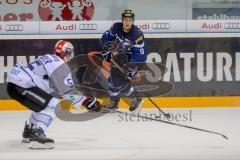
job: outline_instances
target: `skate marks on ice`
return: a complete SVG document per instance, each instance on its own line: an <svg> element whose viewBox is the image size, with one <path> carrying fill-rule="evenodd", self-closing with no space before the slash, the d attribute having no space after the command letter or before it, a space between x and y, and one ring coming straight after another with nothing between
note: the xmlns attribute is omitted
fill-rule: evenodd
<svg viewBox="0 0 240 160"><path fill-rule="evenodd" d="M29 143L22 143L21 141L21 137L18 138L20 139L14 139L1 141L0 152L0 156L1 154L1 153L6 152L10 152L10 153L14 151L14 152L18 152L27 151L29 150L28 145L29 147Z"/></svg>
<svg viewBox="0 0 240 160"><path fill-rule="evenodd" d="M1 144L5 146L3 150L0 149L0 159L19 159L30 160L34 159L38 160L51 159L123 159L131 157L135 157L137 155L142 151L144 147L139 143L129 139L114 137L107 137L103 135L98 136L94 135L90 136L83 135L81 136L71 135L67 136L62 135L58 135L56 138L57 142L55 145L54 149L50 150L28 150L28 144L21 143L19 140L11 140Z"/></svg>
<svg viewBox="0 0 240 160"><path fill-rule="evenodd" d="M238 124L240 120L239 114L240 110L236 108L232 109L228 108L206 109L192 109L192 121L182 123L214 130L225 132L229 137L229 141L226 141L214 135L199 132L151 121L130 121L130 118L119 121L118 115L114 114L109 114L98 119L82 123L80 122L65 122L58 120L55 121L55 125L50 128L49 132L49 136L55 138L55 149L51 150L30 150L21 143L21 130L24 123L25 112L2 112L0 118L0 123L2 130L0 140L0 159L22 159L26 160L39 159L123 159L209 159L240 159L240 154L239 150L240 144L240 128ZM186 114L185 109L171 109L171 113L175 115L179 113ZM155 110L144 110L145 114L155 113ZM4 122L11 122L11 125Z"/></svg>

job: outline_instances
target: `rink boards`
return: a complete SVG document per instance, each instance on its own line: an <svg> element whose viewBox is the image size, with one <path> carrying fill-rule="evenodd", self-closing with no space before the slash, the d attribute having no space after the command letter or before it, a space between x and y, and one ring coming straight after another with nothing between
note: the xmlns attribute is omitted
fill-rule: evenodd
<svg viewBox="0 0 240 160"><path fill-rule="evenodd" d="M240 42L239 40L240 34L237 33L233 34L226 33L216 34L212 33L210 39L208 34L147 34L145 35L148 46L149 57L148 61L154 60L160 62L166 66L168 70L160 80L173 86L172 90L160 95L163 86L159 86L159 94L151 97L161 108L178 108L207 107L236 107L240 106L240 48L239 50ZM0 92L0 110L27 110L24 106L9 98L6 92L6 87L5 78L6 74L16 62L27 63L35 59L39 55L52 52L52 47L58 39L66 39L71 41L76 47L76 55L83 55L92 50L100 50L99 42L100 35L82 35L51 35L51 37L47 35L35 36L21 36L1 35L0 46L0 85L2 92ZM146 97L142 108L155 108ZM121 108L128 108L129 104L122 100L120 104ZM159 83L154 81L153 84Z"/></svg>
<svg viewBox="0 0 240 160"><path fill-rule="evenodd" d="M233 108L238 107L240 106L240 96L236 96L232 97L228 96L230 97L167 97L155 98L151 98L159 107L164 108L203 108L214 107L218 108L223 107ZM0 111L15 110L26 110L28 109L16 101L12 100L0 100ZM144 102L142 107L145 109L151 108L155 108L153 104L146 98L144 98ZM129 108L129 104L126 101L122 100L120 102L120 108L125 109ZM107 99L97 99L101 102L105 101ZM75 109L72 105L70 109Z"/></svg>

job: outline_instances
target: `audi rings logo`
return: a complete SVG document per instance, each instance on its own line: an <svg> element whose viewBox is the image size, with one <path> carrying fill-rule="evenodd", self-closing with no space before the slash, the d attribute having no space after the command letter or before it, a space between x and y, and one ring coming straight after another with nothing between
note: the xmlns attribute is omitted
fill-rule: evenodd
<svg viewBox="0 0 240 160"><path fill-rule="evenodd" d="M171 28L171 24L169 23L153 23L152 25L152 29L155 30L169 30Z"/></svg>
<svg viewBox="0 0 240 160"><path fill-rule="evenodd" d="M9 24L5 25L5 31L23 31L24 27L22 24Z"/></svg>
<svg viewBox="0 0 240 160"><path fill-rule="evenodd" d="M225 23L224 28L227 29L240 29L240 22L228 22L230 23Z"/></svg>
<svg viewBox="0 0 240 160"><path fill-rule="evenodd" d="M80 24L79 26L79 30L97 30L97 24L93 23L94 24Z"/></svg>

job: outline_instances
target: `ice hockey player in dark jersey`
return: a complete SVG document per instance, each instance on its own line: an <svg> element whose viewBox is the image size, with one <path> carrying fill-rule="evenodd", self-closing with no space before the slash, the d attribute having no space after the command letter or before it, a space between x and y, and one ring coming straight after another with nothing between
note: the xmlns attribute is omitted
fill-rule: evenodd
<svg viewBox="0 0 240 160"><path fill-rule="evenodd" d="M103 56L107 62L111 62L112 57L125 72L129 78L134 79L137 73L138 65L140 63L145 63L147 57L146 44L145 46L144 36L142 32L138 27L133 24L134 22L135 15L133 11L127 8L122 14L122 22L118 22L114 24L110 29L103 33L101 40L101 44L103 48ZM129 110L134 111L142 105L143 99L137 95L136 91L132 85L124 76L127 76L119 73L119 70L112 66L111 69L111 74L108 80L109 84L109 96L111 103L106 108L113 109L118 109L119 105L120 98L120 94L123 94L129 97L132 101ZM117 53L113 50L118 46Z"/></svg>
<svg viewBox="0 0 240 160"><path fill-rule="evenodd" d="M55 48L54 54L47 54L42 56L38 58L34 61L26 65L16 64L8 74L6 79L7 83L7 91L10 97L16 100L28 108L33 111L30 117L27 121L24 128L22 141L26 143L30 143L29 148L34 149L50 149L54 148L54 140L46 137L46 132L48 128L52 123L56 116L55 112L55 108L59 106L59 100L51 93L58 93L60 97L70 102L74 106L78 108L85 106L88 110L93 111L100 111L101 107L100 103L96 99L95 97L86 95L76 89L74 86L70 68L66 62L72 59L74 55L74 49L73 44L65 40L61 40L56 43Z"/></svg>

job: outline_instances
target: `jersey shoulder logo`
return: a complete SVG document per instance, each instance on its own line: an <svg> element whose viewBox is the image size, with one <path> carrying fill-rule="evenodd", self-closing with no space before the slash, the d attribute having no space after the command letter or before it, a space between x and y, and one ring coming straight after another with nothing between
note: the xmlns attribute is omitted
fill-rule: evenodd
<svg viewBox="0 0 240 160"><path fill-rule="evenodd" d="M13 68L10 72L11 74L16 76L21 72L15 68Z"/></svg>
<svg viewBox="0 0 240 160"><path fill-rule="evenodd" d="M143 40L143 36L142 35L138 37L135 41L136 45L137 44L141 41Z"/></svg>

